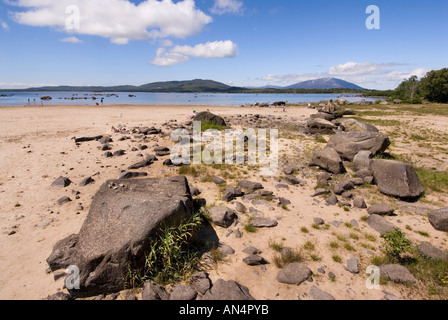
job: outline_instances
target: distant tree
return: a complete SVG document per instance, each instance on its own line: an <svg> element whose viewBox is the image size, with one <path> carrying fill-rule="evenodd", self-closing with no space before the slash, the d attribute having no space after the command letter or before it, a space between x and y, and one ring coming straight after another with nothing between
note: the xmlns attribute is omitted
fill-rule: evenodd
<svg viewBox="0 0 448 320"><path fill-rule="evenodd" d="M393 99L400 99L408 103L421 103L420 88L420 82L417 77L418 76L414 75L409 78L409 79L404 81L399 85L395 91L395 94L393 95Z"/></svg>
<svg viewBox="0 0 448 320"><path fill-rule="evenodd" d="M421 89L423 94L425 98L432 102L444 103L448 103L448 67L440 70L430 71L421 81Z"/></svg>

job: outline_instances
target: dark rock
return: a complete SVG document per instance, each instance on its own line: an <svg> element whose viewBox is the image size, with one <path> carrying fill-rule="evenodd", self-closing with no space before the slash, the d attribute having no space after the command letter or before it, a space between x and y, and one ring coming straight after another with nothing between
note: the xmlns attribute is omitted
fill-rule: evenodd
<svg viewBox="0 0 448 320"><path fill-rule="evenodd" d="M367 210L368 214L373 215L375 215L374 214L383 216L388 215L393 215L395 210L389 205L391 204L383 203L379 203L381 204L377 204L370 206Z"/></svg>
<svg viewBox="0 0 448 320"><path fill-rule="evenodd" d="M291 201L285 198L281 197L279 197L278 200L278 205L281 206L283 205L284 206L290 205L291 203Z"/></svg>
<svg viewBox="0 0 448 320"><path fill-rule="evenodd" d="M103 155L104 158L109 158L113 157L113 153L111 152L105 152Z"/></svg>
<svg viewBox="0 0 448 320"><path fill-rule="evenodd" d="M420 254L421 255L426 258L433 260L447 260L448 258L448 257L447 253L439 249L428 243L424 243L418 246L417 247L417 248Z"/></svg>
<svg viewBox="0 0 448 320"><path fill-rule="evenodd" d="M248 181L246 180L244 180L239 182L239 186L242 188L248 189L254 191L262 189L264 189L261 183Z"/></svg>
<svg viewBox="0 0 448 320"><path fill-rule="evenodd" d="M320 289L315 286L312 286L309 292L310 297L314 300L323 301L331 301L336 299L330 294Z"/></svg>
<svg viewBox="0 0 448 320"><path fill-rule="evenodd" d="M61 198L57 201L58 206L59 205L63 205L72 201L69 197L65 196Z"/></svg>
<svg viewBox="0 0 448 320"><path fill-rule="evenodd" d="M338 195L341 195L344 191L348 191L354 189L354 185L352 181L350 180L344 180L340 182L334 187L334 193Z"/></svg>
<svg viewBox="0 0 448 320"><path fill-rule="evenodd" d="M296 176L291 175L287 175L286 177L285 175L285 180L292 185L305 185L308 183L305 180L297 178Z"/></svg>
<svg viewBox="0 0 448 320"><path fill-rule="evenodd" d="M242 191L240 187L228 187L222 200L228 202L229 202L235 199L235 198L244 196L244 192Z"/></svg>
<svg viewBox="0 0 448 320"><path fill-rule="evenodd" d="M77 185L81 187L86 186L93 183L94 181L94 179L90 177L87 177L85 178Z"/></svg>
<svg viewBox="0 0 448 320"><path fill-rule="evenodd" d="M260 218L256 217L251 219L250 224L258 228L270 228L275 227L279 224L278 223L276 220L265 218Z"/></svg>
<svg viewBox="0 0 448 320"><path fill-rule="evenodd" d="M363 209L367 208L367 206L365 202L364 198L360 197L355 197L353 201L353 206L356 208Z"/></svg>
<svg viewBox="0 0 448 320"><path fill-rule="evenodd" d="M73 297L70 295L62 292L58 292L58 293L51 295L50 295L44 300L53 301L66 301L73 300Z"/></svg>
<svg viewBox="0 0 448 320"><path fill-rule="evenodd" d="M180 301L191 301L196 299L198 293L191 287L187 285L179 284L175 284L171 292L169 300Z"/></svg>
<svg viewBox="0 0 448 320"><path fill-rule="evenodd" d="M332 148L326 148L321 150L315 150L312 157L311 161L309 165L312 166L317 166L324 170L328 171L332 173L337 174L344 173L345 169L343 165L342 160L337 152Z"/></svg>
<svg viewBox="0 0 448 320"><path fill-rule="evenodd" d="M336 205L339 201L336 195L333 195L331 196L325 200L328 205Z"/></svg>
<svg viewBox="0 0 448 320"><path fill-rule="evenodd" d="M113 139L111 137L105 136L98 140L99 143L104 145L105 144L112 143L113 141Z"/></svg>
<svg viewBox="0 0 448 320"><path fill-rule="evenodd" d="M393 196L405 200L413 200L419 198L424 193L424 189L416 172L412 165L390 160L375 159L371 161L371 167L375 181L378 186L379 191L387 195Z"/></svg>
<svg viewBox="0 0 448 320"><path fill-rule="evenodd" d="M262 257L258 255L254 254L243 259L243 262L250 266L255 266L268 264L269 262L267 261Z"/></svg>
<svg viewBox="0 0 448 320"><path fill-rule="evenodd" d="M345 269L350 272L354 274L358 274L359 272L359 266L358 259L355 257L353 257L347 260L347 266L344 266Z"/></svg>
<svg viewBox="0 0 448 320"><path fill-rule="evenodd" d="M352 118L344 118L336 120L339 124L340 127L346 132L354 132L352 131L359 132L379 132L379 130L374 126L360 121Z"/></svg>
<svg viewBox="0 0 448 320"><path fill-rule="evenodd" d="M200 298L200 300L211 300L218 301L233 300L231 301L238 300L242 301L247 300L255 300L250 294L249 289L232 280L226 281L219 279L212 287L210 290L205 293L203 297Z"/></svg>
<svg viewBox="0 0 448 320"><path fill-rule="evenodd" d="M236 211L243 213L247 212L247 208L241 203L240 202L236 202L236 208L235 206Z"/></svg>
<svg viewBox="0 0 448 320"><path fill-rule="evenodd" d="M335 135L330 138L328 142L327 147L335 149L338 154L344 159L352 161L359 151L366 150L370 151L374 156L383 152L389 147L390 143L389 138L385 135L380 133L374 132L350 132L346 133L344 132Z"/></svg>
<svg viewBox="0 0 448 320"><path fill-rule="evenodd" d="M318 225L324 225L324 223L325 223L323 219L319 218L313 218L314 223Z"/></svg>
<svg viewBox="0 0 448 320"><path fill-rule="evenodd" d="M198 292L202 295L203 295L211 288L212 284L212 283L207 273L203 271L194 274L191 278L191 284L195 289Z"/></svg>
<svg viewBox="0 0 448 320"><path fill-rule="evenodd" d="M169 295L164 288L160 286L156 283L152 281L146 281L144 285L142 293L142 300L147 301L152 301L169 300Z"/></svg>
<svg viewBox="0 0 448 320"><path fill-rule="evenodd" d="M312 272L306 265L299 263L290 263L285 268L280 271L277 277L277 281L287 284L295 285L299 285L305 281L312 277Z"/></svg>
<svg viewBox="0 0 448 320"><path fill-rule="evenodd" d="M191 195L194 197L198 196L202 193L201 192L198 188L193 188L195 187L191 188L190 187L191 193Z"/></svg>
<svg viewBox="0 0 448 320"><path fill-rule="evenodd" d="M55 188L63 188L68 187L71 183L72 182L69 178L61 176L52 183L52 187Z"/></svg>
<svg viewBox="0 0 448 320"><path fill-rule="evenodd" d="M257 255L262 253L262 251L252 246L250 246L246 247L243 251L245 253L252 255Z"/></svg>
<svg viewBox="0 0 448 320"><path fill-rule="evenodd" d="M435 229L439 231L448 231L448 207L433 211L429 213L428 214L429 221L434 228Z"/></svg>
<svg viewBox="0 0 448 320"><path fill-rule="evenodd" d="M135 172L125 171L121 171L117 179L119 180L132 179L132 178L145 177L149 174L145 172Z"/></svg>
<svg viewBox="0 0 448 320"><path fill-rule="evenodd" d="M362 170L370 170L370 163L373 157L373 155L370 151L366 150L360 150L355 156L353 160L353 169L356 173Z"/></svg>
<svg viewBox="0 0 448 320"><path fill-rule="evenodd" d="M413 284L417 283L417 280L407 268L401 265L396 264L393 264L389 265L382 265L380 266L380 270L381 276L385 278L386 280L402 284Z"/></svg>
<svg viewBox="0 0 448 320"><path fill-rule="evenodd" d="M391 223L381 216L379 215L373 214L368 218L367 222L369 226L375 230L380 233L387 233L388 231L392 231L397 227Z"/></svg>
<svg viewBox="0 0 448 320"><path fill-rule="evenodd" d="M206 111L207 112L202 112L195 115L194 120L194 121L207 122L213 123L213 124L221 126L227 126L226 122L223 117L214 114L210 112Z"/></svg>
<svg viewBox="0 0 448 320"><path fill-rule="evenodd" d="M219 177L213 177L212 180L215 184L219 185L223 183L225 183L227 182L223 179Z"/></svg>
<svg viewBox="0 0 448 320"><path fill-rule="evenodd" d="M149 157L151 156L147 156L145 159L139 162L128 167L128 170L134 170L143 168L151 165L152 164L153 164L154 159L153 157L155 156Z"/></svg>
<svg viewBox="0 0 448 320"><path fill-rule="evenodd" d="M309 133L314 134L318 133L323 134L333 134L334 132L337 128L334 124L327 120L318 118L314 118L307 121L307 126Z"/></svg>
<svg viewBox="0 0 448 320"><path fill-rule="evenodd" d="M219 206L221 207L212 207L208 209L212 222L217 225L224 228L229 228L233 223L236 218L236 216L233 210L227 207Z"/></svg>
<svg viewBox="0 0 448 320"><path fill-rule="evenodd" d="M75 143L87 142L94 141L98 141L102 138L104 137L101 134L100 136L90 137L73 138L75 141Z"/></svg>
<svg viewBox="0 0 448 320"><path fill-rule="evenodd" d="M111 180L104 183L94 197L87 217L77 237L73 236L58 243L47 261L53 271L55 267L68 267L67 263L78 266L80 271L80 290L69 290L73 296L92 296L96 294L106 294L123 290L124 286L123 280L129 269L142 267L144 263L144 253L153 241L158 231L163 225L170 226L176 226L183 220L192 216L193 212L193 206L187 180L184 176L170 178L135 180Z"/></svg>
<svg viewBox="0 0 448 320"><path fill-rule="evenodd" d="M117 150L119 151L115 151L113 154L114 157L119 157L125 155L125 151L123 150Z"/></svg>

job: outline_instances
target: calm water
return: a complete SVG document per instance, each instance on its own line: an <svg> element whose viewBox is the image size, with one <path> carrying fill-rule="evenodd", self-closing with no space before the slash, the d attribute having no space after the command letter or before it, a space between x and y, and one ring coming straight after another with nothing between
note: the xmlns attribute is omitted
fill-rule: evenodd
<svg viewBox="0 0 448 320"><path fill-rule="evenodd" d="M18 93L10 92L0 92L0 95L7 95L7 97L0 97L0 107L2 106L53 105L92 105L101 104L101 99L104 98L104 105L186 105L213 106L233 106L238 107L245 104L264 103L272 103L278 101L285 101L288 103L317 102L331 99L335 100L340 97L351 102L355 102L363 100L370 101L374 101L378 98L366 98L354 95L326 94L215 94L201 93L197 94L183 93L118 93L58 92L22 92ZM40 100L44 96L50 96L53 100Z"/></svg>

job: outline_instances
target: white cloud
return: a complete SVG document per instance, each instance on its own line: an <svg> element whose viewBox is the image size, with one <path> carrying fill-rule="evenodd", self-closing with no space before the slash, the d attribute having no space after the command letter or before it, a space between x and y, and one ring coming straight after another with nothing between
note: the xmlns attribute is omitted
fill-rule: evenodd
<svg viewBox="0 0 448 320"><path fill-rule="evenodd" d="M226 58L233 57L238 55L238 46L230 40L222 41L208 42L204 44L199 44L193 47L189 46L177 46L172 49L171 52L191 56L202 58Z"/></svg>
<svg viewBox="0 0 448 320"><path fill-rule="evenodd" d="M215 0L214 6L210 9L213 14L223 15L222 14L230 13L237 14L241 13L243 8L243 4L242 1L236 0Z"/></svg>
<svg viewBox="0 0 448 320"><path fill-rule="evenodd" d="M427 71L423 68L418 68L411 71L407 71L403 72L399 71L393 71L391 72L385 76L385 80L390 81L401 81L399 82L409 79L411 76L415 75L420 79L422 78L426 75Z"/></svg>
<svg viewBox="0 0 448 320"><path fill-rule="evenodd" d="M156 57L149 63L153 65L164 66L170 66L189 61L190 57L205 58L228 58L238 56L238 46L230 40L225 41L220 41L208 42L203 44L199 44L193 47L185 45L186 46L175 46L168 51L164 48L159 48L157 51Z"/></svg>
<svg viewBox="0 0 448 320"><path fill-rule="evenodd" d="M59 31L71 34L93 35L111 39L112 44L126 44L132 40L143 40L162 39L167 37L184 38L198 33L208 24L212 22L212 18L196 8L194 0L186 0L174 2L170 0L145 0L136 5L128 0L19 0L8 3L23 8L23 10L11 13L14 20L20 24L43 27L52 27Z"/></svg>
<svg viewBox="0 0 448 320"><path fill-rule="evenodd" d="M150 62L150 64L158 66L171 66L189 61L190 58L184 55L178 53L166 52L166 48L159 48L157 51L156 57Z"/></svg>
<svg viewBox="0 0 448 320"><path fill-rule="evenodd" d="M8 31L9 29L9 25L5 22L0 20L0 25L3 30Z"/></svg>
<svg viewBox="0 0 448 320"><path fill-rule="evenodd" d="M388 72L387 70L384 70L384 68L396 66L401 64L391 63L385 63L381 64L377 63L365 63L347 62L347 63L334 66L330 68L328 74L331 75L343 75L348 76L365 75L380 74L384 74Z"/></svg>
<svg viewBox="0 0 448 320"><path fill-rule="evenodd" d="M84 42L76 37L68 37L66 38L61 39L61 42L65 42L69 43L80 44Z"/></svg>

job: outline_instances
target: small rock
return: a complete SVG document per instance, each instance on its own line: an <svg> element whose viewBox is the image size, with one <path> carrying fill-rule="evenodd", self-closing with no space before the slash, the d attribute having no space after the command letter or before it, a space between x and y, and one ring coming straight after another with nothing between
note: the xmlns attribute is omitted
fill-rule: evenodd
<svg viewBox="0 0 448 320"><path fill-rule="evenodd" d="M306 265L299 263L290 263L283 269L279 273L276 280L282 283L295 285L299 285L305 281L312 277L312 272Z"/></svg>
<svg viewBox="0 0 448 320"><path fill-rule="evenodd" d="M336 205L339 201L336 195L333 195L331 196L325 200L328 205Z"/></svg>
<svg viewBox="0 0 448 320"><path fill-rule="evenodd" d="M250 266L256 266L261 265L268 264L268 261L267 261L262 257L258 255L251 255L243 259L243 262Z"/></svg>
<svg viewBox="0 0 448 320"><path fill-rule="evenodd" d="M359 272L359 266L357 258L353 257L347 260L347 266L344 266L345 269L350 272L354 274L358 274Z"/></svg>
<svg viewBox="0 0 448 320"><path fill-rule="evenodd" d="M65 196L61 198L57 201L58 206L59 205L62 205L72 201L69 197Z"/></svg>
<svg viewBox="0 0 448 320"><path fill-rule="evenodd" d="M314 300L327 301L331 301L336 299L330 294L320 289L315 286L312 286L309 292L310 297Z"/></svg>
<svg viewBox="0 0 448 320"><path fill-rule="evenodd" d="M353 201L353 206L356 208L363 209L367 208L367 206L365 202L364 198L360 197L355 197Z"/></svg>
<svg viewBox="0 0 448 320"><path fill-rule="evenodd" d="M367 210L367 212L371 215L375 214L378 215L384 216L387 215L391 215L393 214L395 210L389 205L391 204L383 203L379 203L381 204L377 204L370 206Z"/></svg>
<svg viewBox="0 0 448 320"><path fill-rule="evenodd" d="M55 188L64 188L70 185L72 181L68 178L67 177L63 177L61 176L52 183L52 187Z"/></svg>

